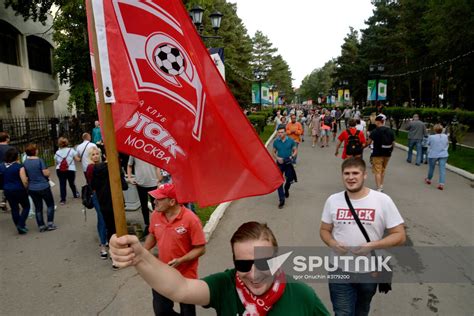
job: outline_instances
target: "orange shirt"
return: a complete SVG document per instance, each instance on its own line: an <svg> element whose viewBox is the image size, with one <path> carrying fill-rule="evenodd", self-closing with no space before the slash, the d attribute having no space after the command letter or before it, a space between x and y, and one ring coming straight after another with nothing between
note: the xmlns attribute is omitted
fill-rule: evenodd
<svg viewBox="0 0 474 316"><path fill-rule="evenodd" d="M167 263L173 259L178 258L183 256L197 246L202 246L206 244L205 236L199 218L190 210L181 205L180 213L170 223L163 212L153 211L149 228L149 233L154 235L157 242L158 252L158 257L162 262ZM194 260L182 263L175 268L185 277L197 279L198 257Z"/></svg>
<svg viewBox="0 0 474 316"><path fill-rule="evenodd" d="M301 123L297 122L294 123L290 122L286 125L286 131L287 135L295 141L295 142L300 143L301 141L301 136L303 133L303 129Z"/></svg>

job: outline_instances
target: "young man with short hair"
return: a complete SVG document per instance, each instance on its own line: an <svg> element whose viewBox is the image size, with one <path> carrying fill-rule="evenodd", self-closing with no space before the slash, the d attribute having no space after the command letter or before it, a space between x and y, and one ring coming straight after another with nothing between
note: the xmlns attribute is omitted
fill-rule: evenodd
<svg viewBox="0 0 474 316"><path fill-rule="evenodd" d="M293 166L293 160L297 154L297 146L294 140L287 136L285 128L279 126L277 133L277 137L273 143L273 157L275 158L277 165L285 177L286 181L284 185L282 184L278 189L279 203L278 207L282 209L285 203L285 198L289 198L289 190L292 182L296 180L296 173Z"/></svg>
<svg viewBox="0 0 474 316"><path fill-rule="evenodd" d="M332 195L327 200L324 206L320 229L320 236L323 242L332 249L332 257L334 266L336 261L336 256L350 255L363 256L370 255L371 251L379 249L384 249L401 245L405 242L406 238L403 219L391 198L386 194L372 190L364 185L367 175L365 162L360 158L351 157L342 163L342 181L346 190ZM377 283L334 283L330 282L329 287L331 300L335 315L368 315L372 298L376 291ZM338 273L361 279L369 277L375 269L366 270L364 266L356 270L357 265L350 265L345 269L338 268ZM345 197L345 192L369 237L370 243L365 239L364 235L355 220Z"/></svg>
<svg viewBox="0 0 474 316"><path fill-rule="evenodd" d="M179 204L177 198L174 184L162 184L155 190L148 193L155 198L155 208L151 218L149 232L143 246L145 249L150 250L156 246L158 247L158 259L169 266L175 268L184 277L197 280L198 258L204 254L206 241L200 220L192 211ZM153 308L156 316L176 315L173 309L173 301L153 290ZM190 316L196 315L194 304L186 304L180 303L181 315Z"/></svg>

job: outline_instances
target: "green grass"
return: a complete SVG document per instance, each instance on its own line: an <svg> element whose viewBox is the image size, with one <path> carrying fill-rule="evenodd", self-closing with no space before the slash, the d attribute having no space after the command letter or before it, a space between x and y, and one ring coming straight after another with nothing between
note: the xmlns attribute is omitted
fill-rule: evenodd
<svg viewBox="0 0 474 316"><path fill-rule="evenodd" d="M217 207L218 206L211 206L202 208L197 206L196 209L196 213L200 219L203 226L205 225L214 211Z"/></svg>
<svg viewBox="0 0 474 316"><path fill-rule="evenodd" d="M199 207L196 208L196 212L201 221L202 225L204 226L207 222L214 211L217 207L217 204L216 206L212 206L206 207L203 208ZM259 136L262 142L265 143L273 133L276 126L272 125L267 125Z"/></svg>
<svg viewBox="0 0 474 316"><path fill-rule="evenodd" d="M275 129L275 125L266 125L264 129L260 134L259 136L262 142L265 144L265 143L270 137L273 133Z"/></svg>
<svg viewBox="0 0 474 316"><path fill-rule="evenodd" d="M455 151L453 150L451 144L447 152L449 153L448 162L451 165L472 173L474 173L474 149L458 146ZM406 146L408 145L408 139L407 137L408 133L404 131L399 131L398 137L396 134L396 142Z"/></svg>

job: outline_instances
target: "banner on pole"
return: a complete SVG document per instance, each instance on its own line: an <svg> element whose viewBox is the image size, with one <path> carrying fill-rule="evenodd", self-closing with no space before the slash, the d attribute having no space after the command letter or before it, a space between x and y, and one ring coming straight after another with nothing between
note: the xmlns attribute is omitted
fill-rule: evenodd
<svg viewBox="0 0 474 316"><path fill-rule="evenodd" d="M367 91L367 101L376 101L376 80L368 80Z"/></svg>
<svg viewBox="0 0 474 316"><path fill-rule="evenodd" d="M94 5L94 21L104 21L104 28L97 34L101 66L109 62L108 70L101 67L101 73L107 72L111 81L104 84L104 93L115 100L112 107L118 150L146 161L171 173L176 186L179 203L195 201L202 206L273 192L283 181L282 174L265 148L229 90L190 19L181 1L145 1L115 0L89 1ZM101 29L99 25L91 25L92 12L88 12L89 28ZM91 59L96 56L91 48ZM96 87L95 69L93 72ZM96 11L96 5L102 8Z"/></svg>
<svg viewBox="0 0 474 316"><path fill-rule="evenodd" d="M387 80L385 79L380 79L378 83L378 99L379 101L383 101L387 99Z"/></svg>
<svg viewBox="0 0 474 316"><path fill-rule="evenodd" d="M260 87L259 83L252 83L252 104L260 104Z"/></svg>
<svg viewBox="0 0 474 316"><path fill-rule="evenodd" d="M343 103L344 99L344 91L341 89L339 89L338 92L338 101L339 103Z"/></svg>
<svg viewBox="0 0 474 316"><path fill-rule="evenodd" d="M345 89L344 92L344 101L346 102L350 102L351 100L350 94L350 90L349 89Z"/></svg>
<svg viewBox="0 0 474 316"><path fill-rule="evenodd" d="M208 50L210 55L213 60L223 79L225 80L225 73L224 54L224 48L209 48Z"/></svg>

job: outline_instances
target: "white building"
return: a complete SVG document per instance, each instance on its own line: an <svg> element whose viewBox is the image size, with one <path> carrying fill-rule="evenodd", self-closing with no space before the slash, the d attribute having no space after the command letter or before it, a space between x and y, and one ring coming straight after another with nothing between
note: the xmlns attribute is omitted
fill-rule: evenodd
<svg viewBox="0 0 474 316"><path fill-rule="evenodd" d="M71 114L67 108L67 101L69 97L67 86L59 85L56 77L53 73L52 56L54 45L52 38L52 16L48 18L46 25L29 20L25 21L21 15L16 16L15 11L10 8L5 9L4 0L0 0L0 118L23 117L48 117Z"/></svg>

